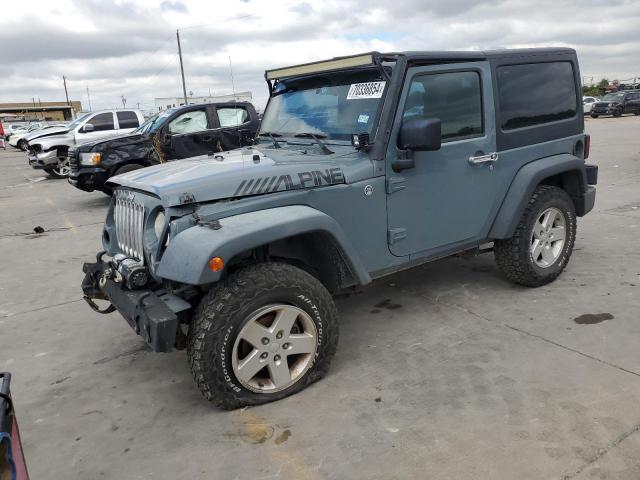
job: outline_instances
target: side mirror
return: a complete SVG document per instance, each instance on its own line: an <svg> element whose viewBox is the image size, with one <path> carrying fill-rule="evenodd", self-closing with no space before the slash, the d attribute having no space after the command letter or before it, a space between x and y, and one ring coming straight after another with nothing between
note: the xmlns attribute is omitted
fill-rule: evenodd
<svg viewBox="0 0 640 480"><path fill-rule="evenodd" d="M87 123L83 126L82 131L82 132L86 133L94 131L94 125L89 123Z"/></svg>
<svg viewBox="0 0 640 480"><path fill-rule="evenodd" d="M422 118L414 118L406 121L402 124L399 137L399 143L398 147L403 150L418 151L433 151L441 149L441 121L437 118L426 119Z"/></svg>

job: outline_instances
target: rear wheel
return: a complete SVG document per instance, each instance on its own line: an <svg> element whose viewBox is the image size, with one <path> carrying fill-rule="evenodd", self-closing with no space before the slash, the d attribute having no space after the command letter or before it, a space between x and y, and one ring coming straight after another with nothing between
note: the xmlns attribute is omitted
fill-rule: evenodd
<svg viewBox="0 0 640 480"><path fill-rule="evenodd" d="M573 203L565 191L555 186L540 185L531 197L513 236L509 239L494 241L494 257L502 272L513 282L532 287L544 285L556 279L567 265L574 246L577 222Z"/></svg>
<svg viewBox="0 0 640 480"><path fill-rule="evenodd" d="M336 308L329 293L319 281L307 272L287 264L277 263L263 263L246 267L234 273L214 287L202 300L195 313L188 334L187 355L196 384L205 398L226 409L262 404L283 398L301 390L324 375L337 348L338 328Z"/></svg>

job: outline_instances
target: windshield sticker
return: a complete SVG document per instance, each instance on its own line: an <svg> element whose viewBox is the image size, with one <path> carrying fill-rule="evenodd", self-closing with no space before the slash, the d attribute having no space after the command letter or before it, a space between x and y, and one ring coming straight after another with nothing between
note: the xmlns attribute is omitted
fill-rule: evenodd
<svg viewBox="0 0 640 480"><path fill-rule="evenodd" d="M360 114L357 121L358 123L362 123L364 124L368 123L370 116L365 114Z"/></svg>
<svg viewBox="0 0 640 480"><path fill-rule="evenodd" d="M329 185L345 183L345 178L341 169L336 167L330 169L299 172L295 175L284 175L246 179L241 181L232 197L269 193L279 191L294 190Z"/></svg>
<svg viewBox="0 0 640 480"><path fill-rule="evenodd" d="M381 98L383 93L386 82L382 81L378 82L369 82L363 83L351 84L347 97L347 100L360 99Z"/></svg>

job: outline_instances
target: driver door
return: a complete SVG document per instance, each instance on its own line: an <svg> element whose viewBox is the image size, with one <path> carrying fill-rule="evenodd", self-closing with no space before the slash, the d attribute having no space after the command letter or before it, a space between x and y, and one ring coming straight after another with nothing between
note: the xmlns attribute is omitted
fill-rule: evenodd
<svg viewBox="0 0 640 480"><path fill-rule="evenodd" d="M492 161L490 156L496 152L495 133L495 118L490 66L488 62L474 62L465 64L412 67L408 71L392 132L386 166L387 182L388 238L390 251L397 256L430 257L456 250L465 245L482 240L487 233L502 197L500 185L505 183L505 171L499 161ZM393 170L394 160L403 158L404 152L398 149L396 141L403 121L414 117L439 118L442 126L442 144L440 150L410 152L414 160L414 167L397 172Z"/></svg>

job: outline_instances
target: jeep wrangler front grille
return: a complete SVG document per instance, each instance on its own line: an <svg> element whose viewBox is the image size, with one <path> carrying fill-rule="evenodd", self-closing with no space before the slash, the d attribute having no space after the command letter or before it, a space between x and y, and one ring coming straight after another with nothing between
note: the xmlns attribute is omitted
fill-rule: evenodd
<svg viewBox="0 0 640 480"><path fill-rule="evenodd" d="M144 219L145 212L144 205L136 201L134 193L128 190L115 190L114 195L115 202L114 207L114 218L118 247L122 253L137 260L143 261L143 241Z"/></svg>

